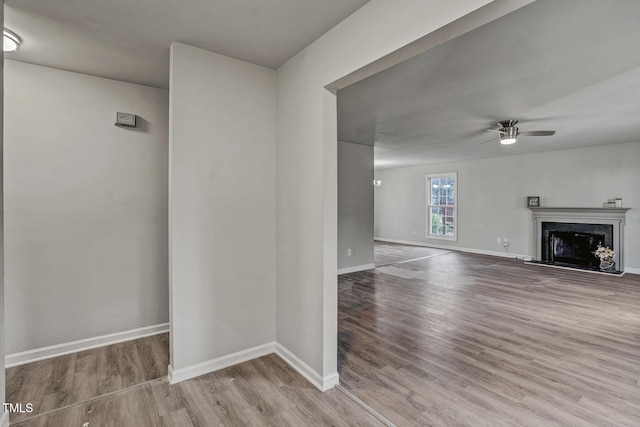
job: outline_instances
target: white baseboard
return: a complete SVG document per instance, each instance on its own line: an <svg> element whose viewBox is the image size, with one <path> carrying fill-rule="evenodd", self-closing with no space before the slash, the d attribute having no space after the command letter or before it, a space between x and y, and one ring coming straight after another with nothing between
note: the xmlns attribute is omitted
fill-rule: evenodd
<svg viewBox="0 0 640 427"><path fill-rule="evenodd" d="M168 379L170 384L174 384L213 372L254 359L270 354L275 352L276 342L272 342L254 347L203 362L183 368L175 369L170 365L168 371Z"/></svg>
<svg viewBox="0 0 640 427"><path fill-rule="evenodd" d="M371 263L372 264L367 264L350 267L342 268L343 269L338 269L338 275L346 274L351 273L362 271L371 270L375 268L375 264Z"/></svg>
<svg viewBox="0 0 640 427"><path fill-rule="evenodd" d="M278 343L276 343L276 354L310 382L318 389L323 392L330 390L339 384L339 374L336 372L323 377L307 364L285 347Z"/></svg>
<svg viewBox="0 0 640 427"><path fill-rule="evenodd" d="M374 237L375 241L404 244L409 245L428 247L471 253L485 255L495 256L499 257L519 259L527 261L531 261L533 259L530 255L526 255L503 252L461 247L444 245L432 243L427 243L385 238L378 237Z"/></svg>
<svg viewBox="0 0 640 427"><path fill-rule="evenodd" d="M8 427L10 426L9 417L9 413L4 411L0 413L0 427Z"/></svg>
<svg viewBox="0 0 640 427"><path fill-rule="evenodd" d="M638 268L629 268L625 267L624 269L625 273L634 274L640 274L640 269Z"/></svg>
<svg viewBox="0 0 640 427"><path fill-rule="evenodd" d="M145 337L164 333L169 331L169 323L163 323L146 327L79 340L6 355L5 358L5 367L7 368L20 365L73 353Z"/></svg>
<svg viewBox="0 0 640 427"><path fill-rule="evenodd" d="M280 344L273 342L265 344L244 350L228 355L176 370L170 364L168 368L168 379L170 384L174 384L204 375L254 359L274 353L278 356L321 391L326 391L335 387L339 382L339 376L337 372L326 376L323 378L313 369L290 351Z"/></svg>
<svg viewBox="0 0 640 427"><path fill-rule="evenodd" d="M331 374L324 377L323 378L323 382L321 391L324 392L329 390L332 389L338 385L339 385L339 376L338 372L335 372Z"/></svg>

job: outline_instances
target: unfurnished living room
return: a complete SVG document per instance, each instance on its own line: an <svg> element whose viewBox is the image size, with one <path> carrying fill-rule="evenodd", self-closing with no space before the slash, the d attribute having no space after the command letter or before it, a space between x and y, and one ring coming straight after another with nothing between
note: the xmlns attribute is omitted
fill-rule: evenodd
<svg viewBox="0 0 640 427"><path fill-rule="evenodd" d="M358 0L190 1L5 0L4 5L2 232L4 273L0 290L0 355L6 366L0 372L1 426L354 426L640 426L640 3L635 0Z"/></svg>

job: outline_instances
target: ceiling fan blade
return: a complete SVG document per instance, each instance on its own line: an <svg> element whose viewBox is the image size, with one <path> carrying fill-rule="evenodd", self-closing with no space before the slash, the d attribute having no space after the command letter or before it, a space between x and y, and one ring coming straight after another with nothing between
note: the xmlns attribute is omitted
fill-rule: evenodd
<svg viewBox="0 0 640 427"><path fill-rule="evenodd" d="M482 145L492 142L499 140L495 138L493 138L487 141L485 141L481 143L479 144Z"/></svg>
<svg viewBox="0 0 640 427"><path fill-rule="evenodd" d="M506 134L506 132L496 129L486 129L487 131L499 133L504 134Z"/></svg>
<svg viewBox="0 0 640 427"><path fill-rule="evenodd" d="M553 135L557 132L555 131L524 131L518 133L518 136L549 136Z"/></svg>

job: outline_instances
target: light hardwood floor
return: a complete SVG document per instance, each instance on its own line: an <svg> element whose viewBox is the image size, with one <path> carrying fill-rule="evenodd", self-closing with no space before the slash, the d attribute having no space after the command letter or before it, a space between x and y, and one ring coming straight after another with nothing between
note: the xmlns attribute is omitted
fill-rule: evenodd
<svg viewBox="0 0 640 427"><path fill-rule="evenodd" d="M339 276L339 366L341 385L398 425L469 426L640 426L640 275L619 277L526 265L522 261L454 252L439 256L383 266L371 271ZM392 248L394 256L403 250L397 246Z"/></svg>
<svg viewBox="0 0 640 427"><path fill-rule="evenodd" d="M15 403L33 403L34 413L11 413L12 426L22 427L69 426L101 426L152 427L156 426L179 427L204 426L300 426L349 425L378 426L380 422L338 390L321 393L277 356L271 355L171 386L166 379L169 357L168 334L162 334L6 369L7 401Z"/></svg>
<svg viewBox="0 0 640 427"><path fill-rule="evenodd" d="M375 242L374 261L377 268L385 265L402 262L415 259L436 256L452 252L448 250L428 247L426 247L405 245L385 242Z"/></svg>
<svg viewBox="0 0 640 427"><path fill-rule="evenodd" d="M71 354L6 369L6 398L8 402L19 403L32 403L35 410L34 414L24 413L13 413L10 418L13 423L38 414L43 414L58 408L83 402L139 384L166 376L169 362L169 337L167 333L157 335Z"/></svg>
<svg viewBox="0 0 640 427"><path fill-rule="evenodd" d="M321 393L277 356L273 354L174 385L169 385L165 378L152 381L118 392L84 402L27 421L11 424L16 427L83 426L86 422L89 427L107 426L146 427L164 426L169 427L224 426L374 426L381 425L375 418L343 394L336 390Z"/></svg>

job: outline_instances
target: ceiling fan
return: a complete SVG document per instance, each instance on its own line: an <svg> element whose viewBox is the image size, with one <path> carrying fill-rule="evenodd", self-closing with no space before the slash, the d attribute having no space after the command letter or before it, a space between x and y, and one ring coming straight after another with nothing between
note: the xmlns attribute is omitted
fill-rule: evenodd
<svg viewBox="0 0 640 427"><path fill-rule="evenodd" d="M518 136L550 136L555 134L555 131L526 131L520 132L517 126L518 120L504 120L497 123L499 129L487 129L487 131L498 132L499 134L501 144L507 145L514 144L517 140Z"/></svg>

